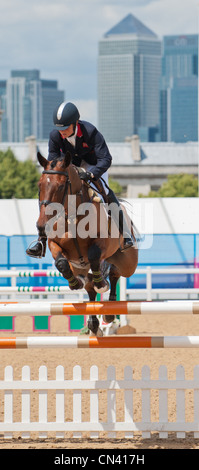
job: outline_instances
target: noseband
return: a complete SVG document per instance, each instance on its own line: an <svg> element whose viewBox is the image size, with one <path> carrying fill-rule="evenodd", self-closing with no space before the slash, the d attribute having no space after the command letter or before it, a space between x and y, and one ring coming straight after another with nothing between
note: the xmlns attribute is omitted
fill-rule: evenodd
<svg viewBox="0 0 199 470"><path fill-rule="evenodd" d="M67 178L66 181L64 193L63 198L61 203L64 207L65 199L65 198L67 194L68 188L68 184L70 184L70 189L71 187L71 181L70 181L68 173L63 171L53 170L45 170L41 173L44 174L56 174L63 175ZM40 208L43 204L46 208L47 205L51 204L51 201L47 200L39 201L39 204Z"/></svg>

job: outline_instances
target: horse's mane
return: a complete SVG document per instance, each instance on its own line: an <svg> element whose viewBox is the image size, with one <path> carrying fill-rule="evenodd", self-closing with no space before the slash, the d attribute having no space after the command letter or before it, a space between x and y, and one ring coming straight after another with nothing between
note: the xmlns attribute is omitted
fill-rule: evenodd
<svg viewBox="0 0 199 470"><path fill-rule="evenodd" d="M50 161L51 167L52 169L55 168L58 162L62 162L64 160L64 156L60 156L60 157Z"/></svg>
<svg viewBox="0 0 199 470"><path fill-rule="evenodd" d="M55 168L58 162L64 162L66 166L67 167L71 162L71 156L70 152L67 152L66 155L60 155L60 157L52 160L50 162L52 170L54 168Z"/></svg>
<svg viewBox="0 0 199 470"><path fill-rule="evenodd" d="M57 159L55 160L53 160L50 162L52 170L54 167L55 169L55 167L57 163Z"/></svg>

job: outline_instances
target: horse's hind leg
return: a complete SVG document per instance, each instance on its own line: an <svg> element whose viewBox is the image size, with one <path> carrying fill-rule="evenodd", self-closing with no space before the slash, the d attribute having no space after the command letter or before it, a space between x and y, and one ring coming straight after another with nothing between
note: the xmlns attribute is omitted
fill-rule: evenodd
<svg viewBox="0 0 199 470"><path fill-rule="evenodd" d="M102 331L99 327L99 321L96 315L89 315L87 323L88 329L94 334L92 335L99 336L103 336L103 332Z"/></svg>
<svg viewBox="0 0 199 470"><path fill-rule="evenodd" d="M103 293L107 291L109 288L109 283L104 279L100 266L101 251L100 247L96 244L94 244L89 247L88 252L88 258L93 276L93 280L94 286L95 291L99 293Z"/></svg>
<svg viewBox="0 0 199 470"><path fill-rule="evenodd" d="M116 301L116 290L117 282L120 277L120 275L117 269L114 265L111 265L109 273L110 286L110 290L109 301ZM103 318L105 322L110 323L114 320L115 316L116 315L104 315Z"/></svg>
<svg viewBox="0 0 199 470"><path fill-rule="evenodd" d="M99 321L96 315L89 315L87 323L88 328L94 335L99 336L103 336L103 332L102 331L99 327ZM96 300L96 296L97 294L94 288L93 289L92 275L88 274L88 277L89 281L85 286L85 288L89 296L89 300L92 302Z"/></svg>
<svg viewBox="0 0 199 470"><path fill-rule="evenodd" d="M111 265L109 273L110 286L110 290L109 301L116 301L116 291L117 281L119 280L120 276L120 274L117 268L113 265Z"/></svg>

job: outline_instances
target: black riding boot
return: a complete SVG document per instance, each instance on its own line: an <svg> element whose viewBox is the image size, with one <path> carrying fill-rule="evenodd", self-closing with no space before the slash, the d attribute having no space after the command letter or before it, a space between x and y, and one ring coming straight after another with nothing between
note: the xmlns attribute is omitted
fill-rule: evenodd
<svg viewBox="0 0 199 470"><path fill-rule="evenodd" d="M30 243L30 245L26 250L26 254L32 257L37 258L41 258L45 256L46 248L46 244L47 238L45 237L41 237L41 239L40 237L34 246L33 244L32 248Z"/></svg>
<svg viewBox="0 0 199 470"><path fill-rule="evenodd" d="M119 202L114 193L110 188L107 196L108 198L108 204L115 203L117 206L116 210L114 210L114 205L111 209L111 215L116 223L117 226L118 222L118 207L119 209L119 230L120 234L124 237L124 245L122 251L133 246L134 242L130 231L128 226L122 209Z"/></svg>

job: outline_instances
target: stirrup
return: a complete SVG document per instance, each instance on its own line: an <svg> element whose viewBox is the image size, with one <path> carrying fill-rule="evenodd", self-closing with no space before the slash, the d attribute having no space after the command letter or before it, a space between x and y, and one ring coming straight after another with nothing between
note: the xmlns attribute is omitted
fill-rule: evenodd
<svg viewBox="0 0 199 470"><path fill-rule="evenodd" d="M35 239L37 240L33 240L28 247L26 251L27 255L34 258L40 259L45 256L45 252L46 250L44 244L41 240ZM36 255L28 253L29 250L31 250L31 246L36 242L36 243L40 243L42 248L41 255Z"/></svg>

